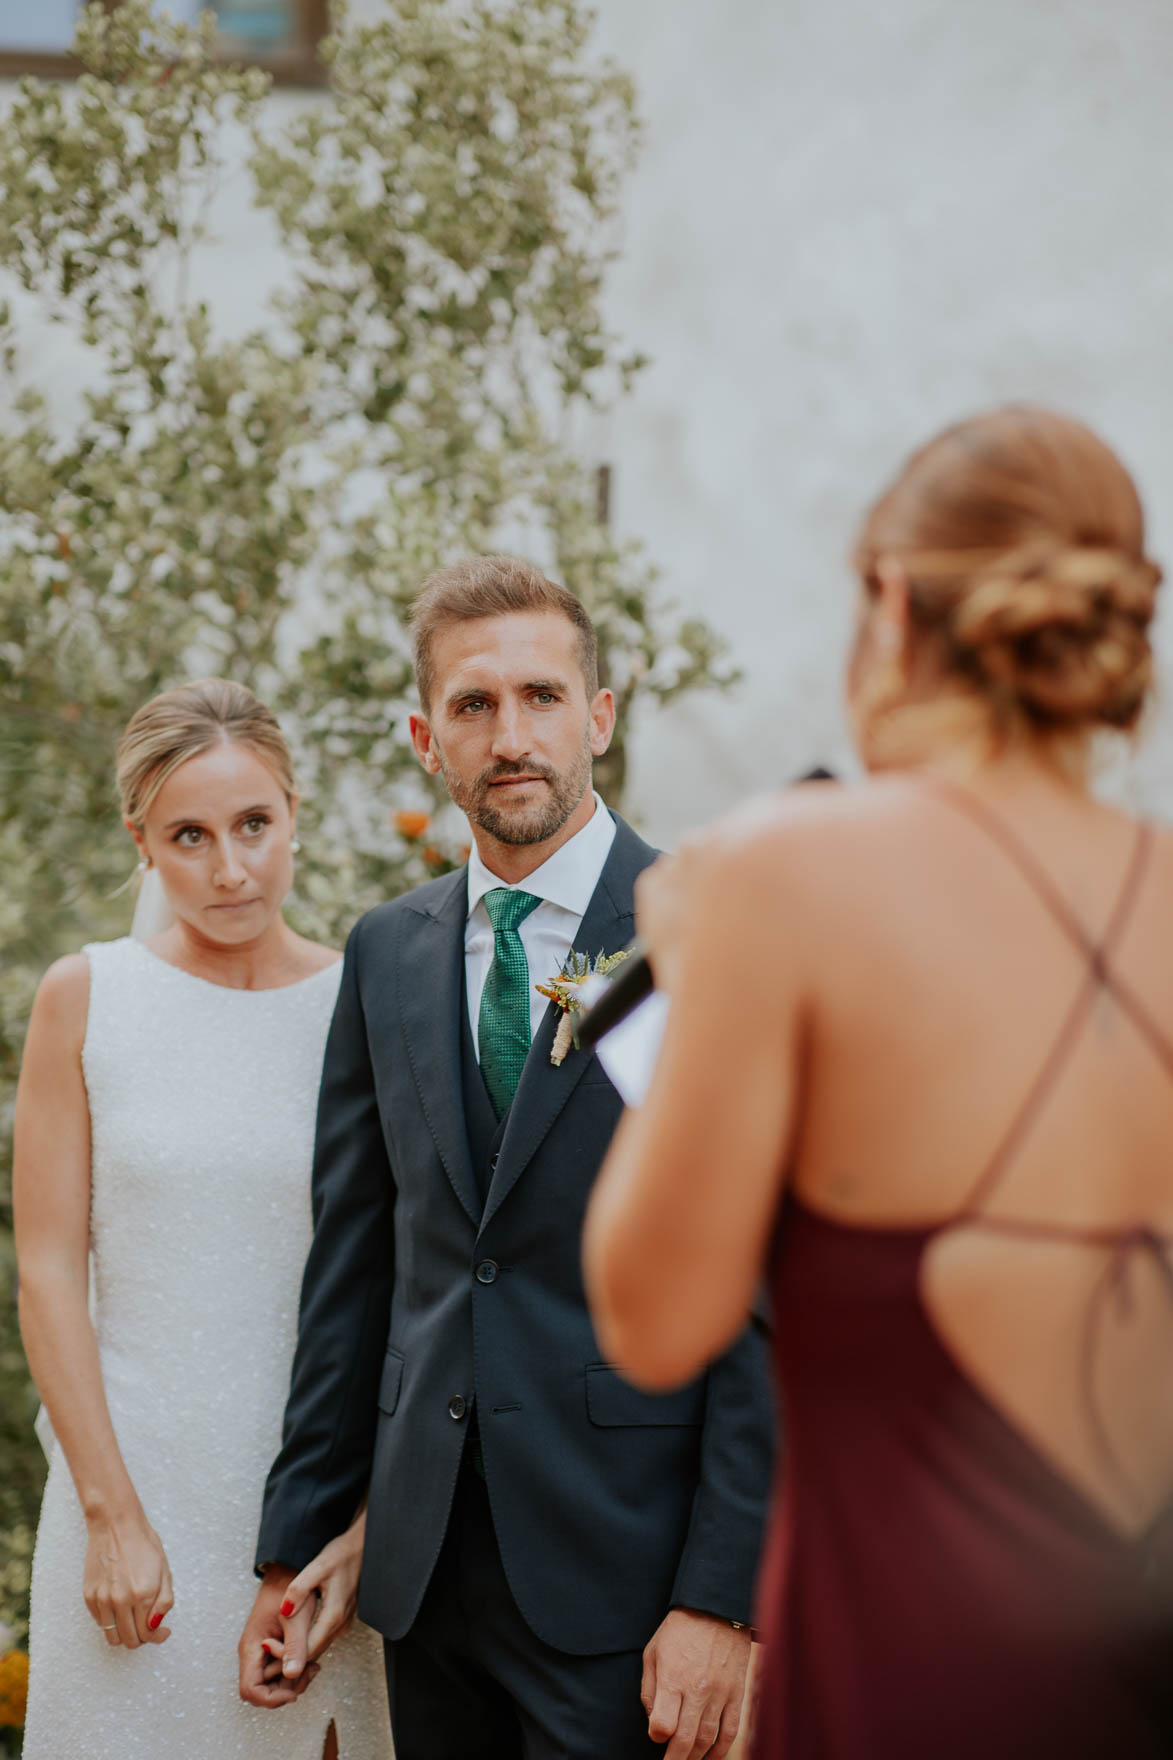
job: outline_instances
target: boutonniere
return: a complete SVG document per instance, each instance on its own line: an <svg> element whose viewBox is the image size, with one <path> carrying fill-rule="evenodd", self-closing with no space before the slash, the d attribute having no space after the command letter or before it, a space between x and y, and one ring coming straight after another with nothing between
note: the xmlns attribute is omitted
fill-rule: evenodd
<svg viewBox="0 0 1173 1760"><path fill-rule="evenodd" d="M610 955L599 953L592 962L589 955L571 952L556 977L535 986L539 993L555 1003L562 1012L551 1051L550 1063L560 1067L574 1041L575 1025L584 1008L581 988L588 978L609 976L631 953L628 947Z"/></svg>

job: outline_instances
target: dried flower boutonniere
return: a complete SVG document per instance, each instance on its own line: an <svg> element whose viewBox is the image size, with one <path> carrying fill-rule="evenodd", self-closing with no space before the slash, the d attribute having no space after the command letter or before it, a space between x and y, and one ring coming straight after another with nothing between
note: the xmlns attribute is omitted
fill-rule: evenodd
<svg viewBox="0 0 1173 1760"><path fill-rule="evenodd" d="M581 988L588 979L609 976L631 953L626 947L611 955L599 953L592 962L589 955L571 952L555 978L535 986L539 993L555 1003L562 1012L551 1051L551 1064L560 1067L574 1040L575 1022L585 1007Z"/></svg>

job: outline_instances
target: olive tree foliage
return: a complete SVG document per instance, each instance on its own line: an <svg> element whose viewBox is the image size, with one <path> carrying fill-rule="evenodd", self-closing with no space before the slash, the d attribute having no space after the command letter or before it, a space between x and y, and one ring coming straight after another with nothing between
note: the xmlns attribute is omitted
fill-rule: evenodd
<svg viewBox="0 0 1173 1760"><path fill-rule="evenodd" d="M17 1041L32 978L57 948L124 925L127 905L109 897L127 872L127 846L113 807L110 753L129 712L154 691L200 671L246 679L280 709L295 743L303 785L303 856L295 907L307 928L335 935L368 903L427 875L424 851L395 832L390 808L425 804L427 787L408 751L406 608L428 570L459 555L517 542L582 595L598 622L605 668L626 721L634 704L723 681L721 644L704 624L675 621L658 600L647 560L599 524L594 481L561 442L574 406L622 394L640 361L621 354L601 315L602 278L615 249L617 192L637 138L630 81L588 52L589 16L576 0L389 0L377 22L356 26L340 7L325 52L331 92L275 127L263 74L216 63L212 17L193 30L156 15L149 0L85 11L76 46L87 73L72 87L26 80L0 131L0 274L54 318L91 372L65 421L51 412L20 330L21 298L0 310L7 407L0 428L0 930L7 952L0 1008L8 1052ZM260 216L282 257L277 292L260 327L226 335L190 289L190 269L242 130ZM624 782L622 745L606 777L616 799Z"/></svg>
<svg viewBox="0 0 1173 1760"><path fill-rule="evenodd" d="M410 671L404 613L426 573L461 554L520 548L578 592L593 613L624 726L636 704L727 681L720 642L703 623L676 620L658 598L649 562L599 523L595 483L564 442L576 409L622 395L641 362L623 354L601 316L602 279L616 248L617 196L638 137L630 81L589 49L590 16L576 0L389 0L375 23L355 24L339 6L325 51L329 93L275 118L263 73L217 62L211 16L194 29L174 24L145 0L84 11L75 47L86 72L72 85L23 80L0 130L0 476L0 1140L6 1143L18 1053L36 980L54 955L128 926L131 853L113 797L112 748L131 711L159 689L208 672L245 680L277 708L295 746L303 794L294 920L306 931L337 940L362 909L459 859L442 815L423 833L421 819L438 804L409 752ZM272 234L277 290L262 321L243 331L192 294L193 270L225 177L247 164L262 237ZM78 378L68 409L49 399L26 319L48 314ZM0 1338L0 1392L20 1378L10 1324ZM626 756L618 743L603 784L618 801ZM0 1170L0 1224L7 1214L7 1173Z"/></svg>

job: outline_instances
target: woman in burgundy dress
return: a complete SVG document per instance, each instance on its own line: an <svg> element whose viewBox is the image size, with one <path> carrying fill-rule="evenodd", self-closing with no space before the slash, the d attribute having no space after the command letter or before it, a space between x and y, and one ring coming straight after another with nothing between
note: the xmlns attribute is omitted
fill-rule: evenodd
<svg viewBox="0 0 1173 1760"><path fill-rule="evenodd" d="M760 1595L766 1649L758 1693L755 1752L764 1760L1150 1760L1173 1752L1173 1059L1173 834L1100 802L1088 787L1093 734L1136 726L1152 682L1149 628L1160 571L1145 556L1142 511L1129 475L1107 447L1077 422L1015 407L963 422L917 452L866 518L856 554L862 590L847 692L866 783L806 788L744 808L646 877L638 904L658 980L675 1001L648 1101L622 1122L587 1224L587 1271L604 1348L647 1387L680 1383L733 1339L767 1267L787 1441Z"/></svg>

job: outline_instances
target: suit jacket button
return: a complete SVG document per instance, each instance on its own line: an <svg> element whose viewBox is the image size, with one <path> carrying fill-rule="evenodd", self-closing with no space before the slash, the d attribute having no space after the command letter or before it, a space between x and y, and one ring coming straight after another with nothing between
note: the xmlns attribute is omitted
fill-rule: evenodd
<svg viewBox="0 0 1173 1760"><path fill-rule="evenodd" d="M467 1409L467 1403L463 1396L454 1395L448 1403L448 1411L451 1419L459 1421L465 1416Z"/></svg>
<svg viewBox="0 0 1173 1760"><path fill-rule="evenodd" d="M482 1284L487 1285L492 1284L498 1276L498 1265L493 1260L486 1260L477 1265L475 1272L476 1279Z"/></svg>
<svg viewBox="0 0 1173 1760"><path fill-rule="evenodd" d="M489 1157L489 1168L491 1172L496 1170L499 1158L499 1153L495 1152Z"/></svg>

